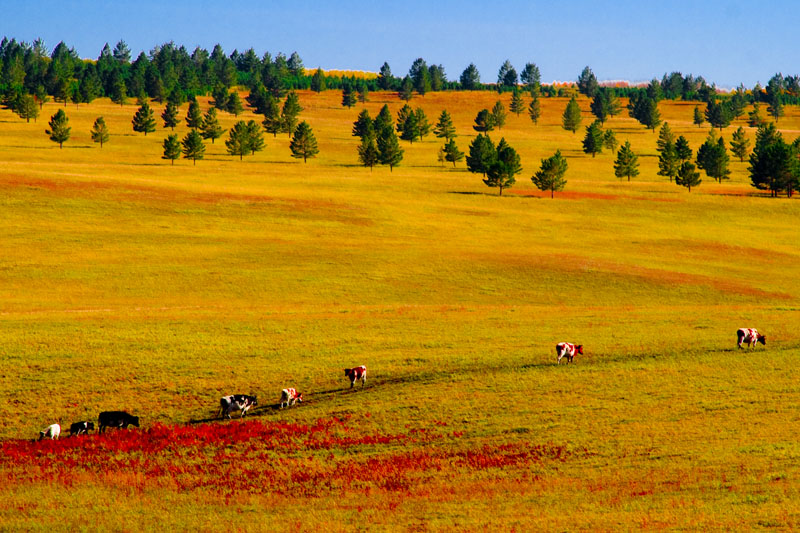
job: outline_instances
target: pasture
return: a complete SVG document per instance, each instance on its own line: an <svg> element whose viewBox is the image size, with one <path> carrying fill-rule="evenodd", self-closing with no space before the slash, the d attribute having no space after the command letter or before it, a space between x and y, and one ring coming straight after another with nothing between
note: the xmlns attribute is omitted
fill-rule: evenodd
<svg viewBox="0 0 800 533"><path fill-rule="evenodd" d="M590 102L581 97L584 123L576 135L560 128L566 98L542 98L539 125L510 113L505 127L490 134L496 143L502 136L519 152L524 170L501 198L464 166L437 163L438 138L408 145L400 167L361 168L350 128L362 106L342 108L338 91L300 93L302 116L314 130L321 154L307 163L290 158L288 135L265 136L266 150L243 159L226 154L223 135L198 162L161 160L164 128L145 136L130 129L136 105L115 106L106 99L66 108L73 134L62 150L43 133L59 104L46 103L37 124L0 110L0 503L0 529L185 529L190 524L202 530L411 530L415 531L689 529L794 529L800 525L800 371L800 231L797 199L770 198L749 186L746 162L731 161L732 179L719 185L707 179L690 193L657 175L656 133L623 114L605 123L640 156L640 175L629 183L613 177L614 154L586 155L580 150ZM424 109L431 124L448 108L456 125L460 150L468 151L474 115L499 99L496 93L428 93L409 102ZM103 410L124 410L141 417L142 428L56 441L30 442L48 424L92 420ZM568 158L567 189L554 198L533 188L530 177L557 148ZM692 125L693 102L661 102L661 116L697 150L709 130ZM260 403L243 420L215 421L221 395L256 394ZM768 343L751 351L735 349L738 327L758 327ZM585 345L575 364L556 366L555 344L561 340ZM366 107L374 118L386 102L395 116L402 103L394 94L372 93ZM800 134L800 110L790 106L778 125L790 141ZM112 135L101 150L88 136L92 122L102 114ZM366 364L368 385L351 390L341 369ZM281 411L274 407L286 386L302 391L305 402ZM225 129L238 119L220 112ZM728 140L741 119L721 133Z"/></svg>

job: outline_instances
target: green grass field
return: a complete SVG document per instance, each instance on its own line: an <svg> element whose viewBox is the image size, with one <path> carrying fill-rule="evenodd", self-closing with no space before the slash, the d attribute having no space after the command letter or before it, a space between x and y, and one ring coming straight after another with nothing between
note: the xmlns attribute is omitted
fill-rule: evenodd
<svg viewBox="0 0 800 533"><path fill-rule="evenodd" d="M574 135L560 128L566 98L541 99L543 115L536 127L524 113L490 135L496 143L503 136L520 154L524 171L501 198L464 167L437 163L438 139L403 146L406 158L395 170L359 167L351 126L361 108L341 108L339 92L300 93L303 114L319 140L320 155L306 164L290 157L288 136L266 137L266 150L242 161L225 153L224 138L208 146L204 161L162 161L163 128L144 137L130 128L136 105L116 106L104 100L67 109L73 136L61 150L43 132L58 105L46 104L37 124L0 110L0 441L0 529L154 529L343 531L352 529L436 531L510 530L793 529L800 526L800 387L795 363L800 353L800 221L796 199L770 198L750 187L746 163L732 162L732 180L718 185L707 178L691 193L657 175L656 135L624 115L606 123L640 155L640 175L629 183L614 178L612 153L589 157L580 150L584 127L591 122L585 97L583 127ZM86 450L25 442L54 421L63 426L118 408L141 416L146 439L183 423L211 434L231 426L254 435L197 442L191 433L150 453L146 443L130 449L116 434ZM483 93L431 93L409 103L424 108L432 124L445 108L454 118L462 152L473 138L472 119L499 96ZM567 189L554 199L534 189L530 177L557 148L568 158ZM257 393L254 421L192 425L215 417L220 395ZM661 116L697 150L709 130L691 125L694 102L661 102ZM769 341L752 352L735 349L738 327L757 327ZM580 342L587 352L569 366L556 366L555 343ZM365 390L351 391L341 369L362 364L370 369ZM305 403L284 411L272 408L287 385L304 392ZM800 110L791 106L778 125L789 141L800 135ZM89 129L102 114L113 136L102 149L90 141ZM385 102L395 114L403 104L392 94L373 93L367 106L373 118ZM238 119L221 112L226 129ZM740 120L721 133L728 140Z"/></svg>

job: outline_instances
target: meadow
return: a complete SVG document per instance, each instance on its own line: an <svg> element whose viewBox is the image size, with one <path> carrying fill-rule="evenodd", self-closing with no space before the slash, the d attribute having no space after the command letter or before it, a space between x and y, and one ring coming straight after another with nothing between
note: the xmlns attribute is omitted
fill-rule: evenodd
<svg viewBox="0 0 800 533"><path fill-rule="evenodd" d="M770 197L750 187L746 162L732 161L732 180L719 184L707 179L690 193L657 175L656 134L623 114L605 123L640 156L640 175L629 182L615 179L612 153L591 157L581 152L582 129L591 122L588 99L580 98L584 122L576 135L560 128L566 98L543 98L540 124L514 114L492 140L506 139L520 154L524 171L501 197L461 164L437 163L438 138L408 145L400 167L360 167L351 128L362 106L342 108L338 91L299 93L302 107L319 143L320 155L305 164L290 157L288 135L266 136L266 150L243 159L226 154L223 135L198 162L161 160L165 128L145 136L130 129L136 105L117 106L104 99L66 109L73 135L61 150L44 133L49 117L63 104L46 103L36 124L0 110L0 487L0 530L150 529L347 531L352 530L472 531L476 530L793 529L800 526L800 388L794 363L800 353L800 237L797 200ZM510 94L450 92L413 98L434 124L442 108L453 114L460 149L467 152L476 113ZM116 408L142 417L142 428L50 442L30 442L53 421L65 426ZM557 148L568 158L567 189L553 198L535 189L529 178ZM709 131L692 124L693 102L661 102L661 117L696 150ZM256 393L260 405L242 421L215 421L220 395ZM752 352L735 348L738 327L758 327L768 341ZM557 366L554 346L561 340L585 345L574 364ZM395 115L403 103L392 93L372 93L365 106L374 117L385 102ZM800 110L790 106L778 125L789 141L800 135ZM351 391L341 369L362 364L368 367L367 386ZM290 409L275 409L282 387L302 390L306 401ZM112 135L101 150L89 137L92 122L102 114ZM224 128L253 114L219 115ZM721 133L727 142L741 119Z"/></svg>

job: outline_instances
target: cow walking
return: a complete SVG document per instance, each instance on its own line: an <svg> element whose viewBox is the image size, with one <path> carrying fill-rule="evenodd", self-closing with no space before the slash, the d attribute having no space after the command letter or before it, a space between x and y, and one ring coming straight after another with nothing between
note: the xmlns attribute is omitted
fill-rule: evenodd
<svg viewBox="0 0 800 533"><path fill-rule="evenodd" d="M102 435L107 427L123 428L126 429L130 425L137 427L139 427L139 417L130 415L126 412L120 411L109 411L99 413L99 428L98 432Z"/></svg>
<svg viewBox="0 0 800 533"><path fill-rule="evenodd" d="M351 387L353 389L355 382L360 380L362 383L362 388L365 386L367 371L365 364L361 366L347 369L344 369L345 376L350 379Z"/></svg>
<svg viewBox="0 0 800 533"><path fill-rule="evenodd" d="M61 429L60 425L56 423L49 426L43 430L39 432L39 442L43 439L48 438L52 440L57 440L60 435Z"/></svg>
<svg viewBox="0 0 800 533"><path fill-rule="evenodd" d="M242 418L251 407L257 405L257 397L249 395L237 394L222 397L220 400L220 409L219 414L226 418L231 419L231 411L240 410L240 418Z"/></svg>
<svg viewBox="0 0 800 533"><path fill-rule="evenodd" d="M562 358L567 357L567 364L572 363L574 357L576 353L583 355L583 346L565 342L559 342L556 347L556 351L558 358L557 364L560 364Z"/></svg>
<svg viewBox="0 0 800 533"><path fill-rule="evenodd" d="M83 421L71 424L69 431L71 436L86 434L90 431L95 429L93 422Z"/></svg>
<svg viewBox="0 0 800 533"><path fill-rule="evenodd" d="M743 343L747 343L751 349L759 343L766 345L766 338L764 335L760 335L755 328L740 328L737 330L738 348L742 348Z"/></svg>
<svg viewBox="0 0 800 533"><path fill-rule="evenodd" d="M303 400L302 393L299 393L296 389L292 388L288 388L282 390L280 401L280 407L281 409L285 406L289 407L293 405L297 402L302 402Z"/></svg>

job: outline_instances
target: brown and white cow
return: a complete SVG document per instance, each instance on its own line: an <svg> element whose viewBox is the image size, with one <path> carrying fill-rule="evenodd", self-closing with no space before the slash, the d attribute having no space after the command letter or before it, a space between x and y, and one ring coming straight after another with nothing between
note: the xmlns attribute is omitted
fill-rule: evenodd
<svg viewBox="0 0 800 533"><path fill-rule="evenodd" d="M257 398L256 396L250 395L237 394L225 396L220 399L220 409L219 413L224 418L231 419L231 414L233 411L240 410L240 418L244 416L251 407L258 405Z"/></svg>
<svg viewBox="0 0 800 533"><path fill-rule="evenodd" d="M288 388L282 390L280 401L280 406L281 410L284 406L291 406L298 402L302 402L303 400L302 393L300 393L294 388Z"/></svg>
<svg viewBox="0 0 800 533"><path fill-rule="evenodd" d="M561 342L556 345L556 351L558 358L557 364L560 364L561 359L565 357L567 358L567 364L571 363L576 353L583 355L583 346L565 342Z"/></svg>
<svg viewBox="0 0 800 533"><path fill-rule="evenodd" d="M360 366L343 370L347 378L349 378L351 383L351 388L353 388L355 382L360 380L362 383L362 389L364 385L365 386L367 371L365 364Z"/></svg>
<svg viewBox="0 0 800 533"><path fill-rule="evenodd" d="M742 343L747 343L751 349L759 343L766 345L766 338L764 335L760 335L755 328L740 328L737 330L738 348L742 348Z"/></svg>

